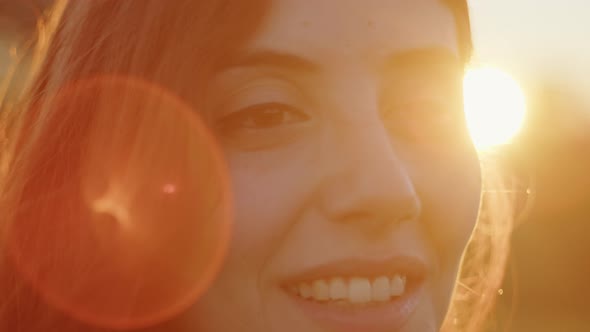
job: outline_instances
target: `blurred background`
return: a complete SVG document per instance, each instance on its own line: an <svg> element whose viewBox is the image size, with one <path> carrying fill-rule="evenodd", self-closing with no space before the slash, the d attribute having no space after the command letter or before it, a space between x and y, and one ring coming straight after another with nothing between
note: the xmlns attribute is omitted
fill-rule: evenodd
<svg viewBox="0 0 590 332"><path fill-rule="evenodd" d="M511 259L500 301L500 317L504 331L590 331L590 20L590 0L543 1L533 0L470 0L473 28L477 54L475 61L489 64L506 71L519 81L525 93L528 112L521 131L506 148L508 157L521 170L532 176L534 191L533 207L523 218L513 235Z"/></svg>
<svg viewBox="0 0 590 332"><path fill-rule="evenodd" d="M590 331L590 174L590 42L590 0L543 1L533 0L470 0L476 54L473 63L475 68L487 68L493 71L473 75L474 81L465 85L484 95L477 100L503 100L502 108L510 111L498 122L499 113L484 114L486 104L468 105L473 134L481 133L481 123L499 125L484 136L510 167L516 171L532 189L528 196L533 204L524 211L513 234L511 256L503 289L498 294L497 330L511 332ZM15 46L25 44L35 32L37 18L52 0L0 0L0 80L12 74L9 64L19 59L26 64L25 52ZM502 131L502 126L509 126L512 131L508 136L493 136ZM13 81L18 85L23 74L16 73ZM0 94L8 87L0 85Z"/></svg>

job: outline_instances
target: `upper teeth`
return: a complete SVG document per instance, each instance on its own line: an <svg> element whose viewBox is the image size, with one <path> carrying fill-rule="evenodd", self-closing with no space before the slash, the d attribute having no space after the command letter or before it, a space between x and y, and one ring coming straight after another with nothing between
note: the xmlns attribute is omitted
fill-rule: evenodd
<svg viewBox="0 0 590 332"><path fill-rule="evenodd" d="M396 275L392 277L381 276L374 279L355 277L347 279L342 277L336 277L329 280L319 279L308 283L304 282L297 285L293 290L296 294L306 299L311 299L322 302L329 301L342 301L356 304L360 304L372 302L385 302L404 293L406 286L406 276Z"/></svg>

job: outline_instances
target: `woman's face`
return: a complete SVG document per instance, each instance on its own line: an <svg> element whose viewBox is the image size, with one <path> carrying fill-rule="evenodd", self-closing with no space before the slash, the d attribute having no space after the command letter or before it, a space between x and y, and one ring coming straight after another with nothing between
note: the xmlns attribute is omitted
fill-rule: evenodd
<svg viewBox="0 0 590 332"><path fill-rule="evenodd" d="M190 315L201 331L438 331L447 311L462 254L474 226L479 205L480 182L479 163L467 133L462 110L462 69L453 13L438 0L337 0L275 0L264 23L240 54L215 75L209 96L209 111L226 154L232 176L236 215L232 244L224 269Z"/></svg>

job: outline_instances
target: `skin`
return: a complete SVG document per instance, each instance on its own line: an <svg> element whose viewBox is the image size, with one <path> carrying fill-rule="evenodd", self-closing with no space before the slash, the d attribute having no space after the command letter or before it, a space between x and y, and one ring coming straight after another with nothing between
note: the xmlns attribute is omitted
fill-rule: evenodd
<svg viewBox="0 0 590 332"><path fill-rule="evenodd" d="M321 327L298 310L283 287L286 279L315 266L347 258L378 259L401 253L423 258L430 268L418 308L401 331L434 331L439 329L445 317L455 284L461 256L476 223L481 186L478 158L467 133L461 106L462 65L459 59L454 17L448 8L436 0L364 0L276 0L261 28L248 44L242 55L226 66L215 76L209 92L208 109L227 157L236 202L233 241L223 269L209 290L187 315L188 330L203 331L323 331Z"/></svg>

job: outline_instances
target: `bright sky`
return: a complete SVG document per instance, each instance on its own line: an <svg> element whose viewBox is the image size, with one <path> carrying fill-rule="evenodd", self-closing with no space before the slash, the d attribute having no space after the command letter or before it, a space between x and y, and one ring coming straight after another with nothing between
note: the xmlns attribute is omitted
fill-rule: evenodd
<svg viewBox="0 0 590 332"><path fill-rule="evenodd" d="M561 72L574 82L577 93L590 99L590 0L469 0L471 8L474 37L476 49L476 60L486 63L497 65L517 76L527 76L534 75L541 71Z"/></svg>

